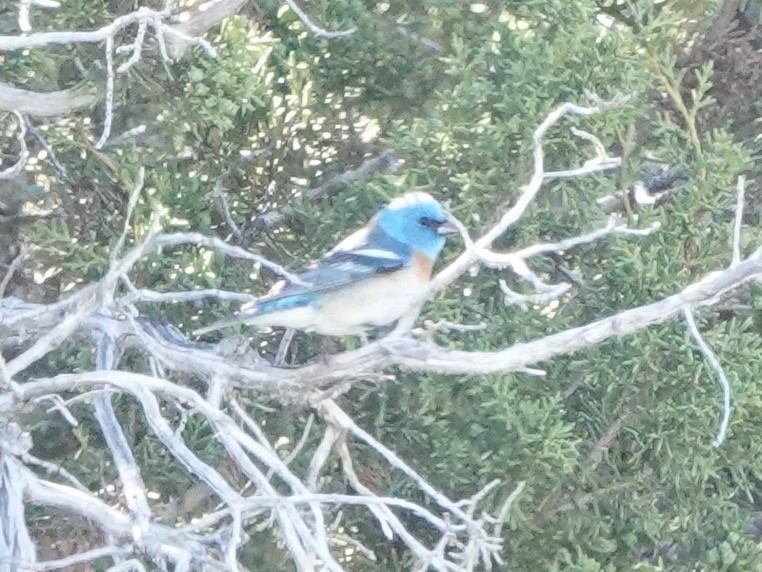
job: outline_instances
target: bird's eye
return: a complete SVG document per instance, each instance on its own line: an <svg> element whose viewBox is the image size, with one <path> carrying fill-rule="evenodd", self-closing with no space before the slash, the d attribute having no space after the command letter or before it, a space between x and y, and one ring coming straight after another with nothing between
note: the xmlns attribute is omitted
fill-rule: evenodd
<svg viewBox="0 0 762 572"><path fill-rule="evenodd" d="M433 230L437 230L444 222L428 217L421 217L419 220L420 224L425 227Z"/></svg>

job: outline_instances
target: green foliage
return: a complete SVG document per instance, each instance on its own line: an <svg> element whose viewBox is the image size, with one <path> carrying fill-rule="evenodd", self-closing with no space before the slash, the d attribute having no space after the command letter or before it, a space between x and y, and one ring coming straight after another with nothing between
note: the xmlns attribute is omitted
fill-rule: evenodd
<svg viewBox="0 0 762 572"><path fill-rule="evenodd" d="M314 37L280 2L263 2L257 24L241 16L229 19L212 39L220 54L216 61L199 51L166 68L150 56L118 86L117 122L122 129L147 124L146 142L122 143L98 151L82 142L100 130L79 116L45 132L76 184L72 188L51 177L49 204L62 212L61 220L27 231L62 288L99 277L123 225L126 200L138 165L146 165L146 187L129 227L129 242L144 237L150 216L159 216L167 230L193 230L232 239L211 190L221 179L235 219L245 232L241 244L289 266L317 257L391 198L410 188L425 188L446 201L475 237L485 231L518 195L531 174L531 135L547 113L565 101L585 103L585 89L607 99L618 93L635 94L627 105L591 118L567 120L549 134L546 146L548 169L575 168L593 155L588 142L570 136L572 125L597 134L612 153L628 152L627 170L634 180L644 175L652 157L686 171L691 180L664 204L628 213L633 228L659 223L660 231L644 238L610 237L558 256L532 260L532 268L550 281L564 280L560 262L582 280L558 305L521 309L504 305L498 279L523 289L508 273L486 270L464 277L426 306L422 318L486 324L485 330L443 335L437 341L460 349L493 350L592 321L667 296L729 262L736 177L751 168L748 151L722 126L690 133L701 110L714 107L711 65L691 71L678 70L674 48L687 40L686 18L713 8L716 2L507 1L468 5L452 0L405 1L382 4L354 1L305 3L315 20L331 30L358 25L357 34L333 43ZM445 376L394 372L396 379L374 386L357 385L341 402L362 424L450 497L465 498L496 477L506 483L487 500L498 509L518 482L526 483L506 522L506 570L756 570L762 551L744 532L760 498L762 435L762 290L752 287L752 316L700 310L699 326L726 369L734 393L729 439L719 450L711 447L722 404L713 372L677 320L543 364L546 375ZM570 236L601 227L608 216L596 200L630 182L607 174L549 183L523 220L496 243L499 251ZM271 275L196 248L170 249L145 258L134 278L136 286L165 291L215 287L262 294L274 279ZM322 200L301 201L304 191L389 146L405 161L400 171L357 182ZM134 435L148 483L166 499L190 487L186 477L135 419ZM380 562L352 561L351 570L405 570L410 557L385 541L373 522L350 513L345 526L357 526ZM27 85L29 69L38 70L37 82L52 87L67 55L63 50L33 52L8 62L1 79ZM357 468L379 494L420 497L401 476L384 469L359 446ZM230 313L227 303L144 307L188 331L197 320ZM79 2L63 5L53 25L93 27L111 18L105 3ZM259 532L247 555L253 569L288 569L273 538ZM299 439L305 412L286 409L262 415L269 436ZM212 463L221 459L208 428L191 417L183 433L198 454ZM355 342L299 335L293 359L301 361ZM80 435L86 470L97 471L95 426L87 419ZM40 374L85 368L91 356L73 355L39 365ZM287 206L285 223L264 232L257 224L257 215ZM395 27L437 40L444 52L437 57ZM681 93L685 112L671 99L655 95L667 85ZM278 337L258 335L257 349L270 356ZM759 225L745 232L747 253L762 239ZM304 468L316 444L313 437L292 466ZM324 487L346 490L337 464ZM457 255L463 245L453 242L444 253L445 262ZM377 127L383 138L362 141L368 127ZM134 414L134 404L120 402L120 411ZM85 58L95 57L89 48L77 48Z"/></svg>
<svg viewBox="0 0 762 572"><path fill-rule="evenodd" d="M215 60L204 57L196 59L188 68L185 76L177 79L187 81L183 99L182 109L187 113L182 116L174 115L173 120L187 122L187 127L201 133L213 125L223 136L237 125L264 120L270 101L270 92L266 89L273 79L273 75L264 73L273 42L255 26L249 24L245 18L238 16L228 20L219 39L219 58ZM241 94L246 94L245 98L241 99Z"/></svg>

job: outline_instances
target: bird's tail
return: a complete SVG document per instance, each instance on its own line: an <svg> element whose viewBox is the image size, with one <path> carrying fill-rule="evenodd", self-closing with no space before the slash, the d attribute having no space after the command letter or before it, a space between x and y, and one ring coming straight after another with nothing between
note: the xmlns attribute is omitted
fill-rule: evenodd
<svg viewBox="0 0 762 572"><path fill-rule="evenodd" d="M193 331L194 336L202 335L212 331L243 323L263 326L274 325L278 323L269 324L265 319L260 325L258 318L267 316L279 312L292 309L309 304L312 300L312 296L308 294L294 294L284 296L260 300L245 304L235 316L223 319L204 327Z"/></svg>

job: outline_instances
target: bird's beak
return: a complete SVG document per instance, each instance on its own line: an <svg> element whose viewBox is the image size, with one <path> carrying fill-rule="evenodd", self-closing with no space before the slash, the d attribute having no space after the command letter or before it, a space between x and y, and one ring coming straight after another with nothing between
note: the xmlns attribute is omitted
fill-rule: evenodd
<svg viewBox="0 0 762 572"><path fill-rule="evenodd" d="M453 234L457 234L460 232L456 225L450 220L448 220L437 227L437 233L443 236Z"/></svg>

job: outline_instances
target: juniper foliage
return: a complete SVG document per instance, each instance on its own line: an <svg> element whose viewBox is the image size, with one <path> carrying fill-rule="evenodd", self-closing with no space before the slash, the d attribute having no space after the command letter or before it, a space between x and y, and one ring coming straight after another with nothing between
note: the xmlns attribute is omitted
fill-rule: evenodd
<svg viewBox="0 0 762 572"><path fill-rule="evenodd" d="M526 286L497 270L466 276L426 305L421 319L487 324L482 331L440 334L438 339L460 349L489 350L555 332L660 299L729 262L737 176L752 169L750 146L722 124L702 124L702 113L716 109L711 60L688 70L676 62L707 22L717 2L572 0L463 2L451 0L302 2L325 29L359 28L349 38L330 42L310 34L287 7L269 0L226 20L209 38L220 53L215 61L197 49L171 65L151 51L117 83L114 134L106 148L97 151L90 142L101 130L101 107L38 125L72 180L67 183L44 157L30 163L47 194L39 206L61 214L45 224L24 228L21 240L37 247L27 272L45 285L40 293L21 283L13 294L55 298L101 276L123 225L127 199L141 165L146 167L146 184L127 237L140 240L153 213L159 213L165 229L216 234L292 267L319 256L392 197L411 188L425 188L446 202L476 237L516 198L531 172L531 133L550 110L565 101L584 102L586 90L605 98L632 92L629 104L593 118L568 120L548 136L547 161L554 169L571 168L590 155L589 143L570 136L572 124L599 136L607 148L628 158L622 172L549 183L523 220L497 243L501 250L576 235L603 226L608 215L597 199L620 191L648 173L654 159L687 172L688 181L663 204L625 209L632 227L661 223L660 231L642 239L610 237L557 256L534 260L533 269L553 281L566 269L579 279L571 294L547 308L506 306L497 282L502 277L518 291ZM744 531L759 509L762 451L762 291L752 288L747 304L753 312L699 311L699 326L728 373L733 392L732 424L724 446L711 447L722 404L713 374L681 322L668 323L543 364L547 375L448 376L394 372L394 380L355 386L341 401L356 419L449 496L461 499L497 477L507 484L489 499L498 509L517 482L526 482L507 523L506 570L759 570L762 550ZM261 294L277 277L195 247L155 253L141 262L134 285L161 291L218 288ZM103 82L102 49L91 45L49 47L5 55L0 80L30 89L49 90ZM37 412L22 419L39 449L78 473L88 487L113 477L94 419L85 417L72 438L49 416ZM184 496L193 483L140 422L136 403L120 397L119 408L149 485L164 499ZM35 11L37 29L96 28L133 7L131 1L71 1L55 11ZM380 559L374 563L355 556L347 568L359 570L405 570L410 556L385 539L373 522L348 512L344 526L354 528ZM316 200L305 200L306 192L388 148L404 163L396 172L376 173ZM236 310L232 303L213 302L144 307L185 330ZM356 470L382 495L416 498L403 479L358 447ZM310 411L268 402L274 413L259 413L269 436L298 440ZM226 461L207 424L190 417L181 435L203 459L221 466ZM274 539L262 532L247 546L244 561L254 569L289 568ZM71 348L35 365L37 375L92 369L92 353ZM299 334L290 359L299 362L358 343ZM754 187L743 234L746 248L761 241ZM235 240L212 191L219 180L243 236ZM336 459L323 489L347 490ZM261 353L273 356L279 333L256 335ZM2 34L16 33L14 13L0 10ZM316 436L293 463L308 464ZM138 137L116 137L141 124L148 129ZM463 245L452 243L443 257L450 261ZM275 213L280 222L273 227L262 222Z"/></svg>

